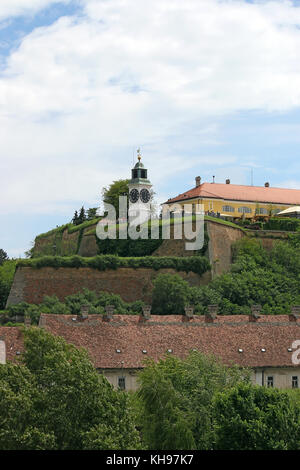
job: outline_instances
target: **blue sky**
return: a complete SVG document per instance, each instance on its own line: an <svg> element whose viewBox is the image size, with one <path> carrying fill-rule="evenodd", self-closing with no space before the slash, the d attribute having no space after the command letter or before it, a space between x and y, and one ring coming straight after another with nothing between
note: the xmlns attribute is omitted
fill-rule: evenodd
<svg viewBox="0 0 300 470"><path fill-rule="evenodd" d="M140 147L159 203L192 187L196 176L200 175L203 181L211 181L214 174L218 183L228 178L235 184L251 184L251 171L255 185L262 185L267 181L278 187L300 188L300 2L285 0L249 1L241 0L105 0L0 0L0 176L0 246L11 256L24 256L36 235L70 221L76 208L100 206L101 189L116 179L129 177L135 150Z"/></svg>

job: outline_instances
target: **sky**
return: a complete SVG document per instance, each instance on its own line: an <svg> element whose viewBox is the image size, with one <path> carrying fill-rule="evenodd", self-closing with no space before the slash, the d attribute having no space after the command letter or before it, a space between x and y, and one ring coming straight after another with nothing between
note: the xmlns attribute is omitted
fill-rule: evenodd
<svg viewBox="0 0 300 470"><path fill-rule="evenodd" d="M0 247L12 257L22 257L31 246L36 235L71 221L76 209L100 206L102 188L121 178L128 178L139 147L156 195L156 202L160 203L193 187L198 174L205 181L225 182L228 177L235 184L263 185L267 181L274 187L300 188L300 1L276 0L104 0L0 0Z"/></svg>

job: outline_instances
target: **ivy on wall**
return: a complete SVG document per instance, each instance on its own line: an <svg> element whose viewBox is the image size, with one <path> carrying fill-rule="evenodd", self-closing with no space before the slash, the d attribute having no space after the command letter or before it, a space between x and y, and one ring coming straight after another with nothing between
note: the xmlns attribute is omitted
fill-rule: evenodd
<svg viewBox="0 0 300 470"><path fill-rule="evenodd" d="M203 256L179 257L153 257L149 256L141 257L120 257L113 255L102 255L86 258L75 255L70 257L50 256L45 256L40 258L24 259L18 261L17 267L29 267L38 269L44 267L63 268L74 268L87 267L103 271L109 269L117 269L121 267L136 268L148 268L156 270L163 269L173 269L177 271L192 272L202 275L211 268L208 259Z"/></svg>

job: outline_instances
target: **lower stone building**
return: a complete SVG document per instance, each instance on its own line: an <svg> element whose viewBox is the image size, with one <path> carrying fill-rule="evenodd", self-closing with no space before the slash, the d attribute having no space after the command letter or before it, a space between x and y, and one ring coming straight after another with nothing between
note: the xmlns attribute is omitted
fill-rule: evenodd
<svg viewBox="0 0 300 470"><path fill-rule="evenodd" d="M116 387L128 390L136 390L138 386L137 377L138 373L145 365L145 358L157 360L168 353L184 359L193 349L206 354L213 354L229 365L234 364L250 368L253 383L277 388L298 388L300 384L300 321L297 315L238 315L220 316L212 312L205 316L197 316L188 311L186 315L140 315L86 315L82 316L42 314L40 320L41 327L56 335L64 337L66 341L87 350L96 368Z"/></svg>
<svg viewBox="0 0 300 470"><path fill-rule="evenodd" d="M68 315L41 314L39 326L54 334L63 337L67 342L86 349L97 370L105 375L111 384L122 389L136 390L138 386L137 376L139 371L144 367L146 358L157 360L168 354L183 358L194 350L207 354L213 354L229 365L234 364L251 369L252 382L259 385L282 388L300 388L300 320L297 315L233 315L225 316L217 315L211 311L207 316L197 316L187 310L187 314L162 316L152 315L113 315L111 311L106 316L85 314L76 316ZM0 327L0 366L7 361L15 361L21 357L24 348L22 330L17 327Z"/></svg>

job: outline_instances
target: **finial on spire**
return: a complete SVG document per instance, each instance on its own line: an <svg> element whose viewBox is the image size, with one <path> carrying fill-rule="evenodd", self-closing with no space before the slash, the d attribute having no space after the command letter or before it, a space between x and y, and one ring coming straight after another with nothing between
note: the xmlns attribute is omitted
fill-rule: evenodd
<svg viewBox="0 0 300 470"><path fill-rule="evenodd" d="M139 160L140 162L141 158L140 148L137 149L138 160Z"/></svg>

